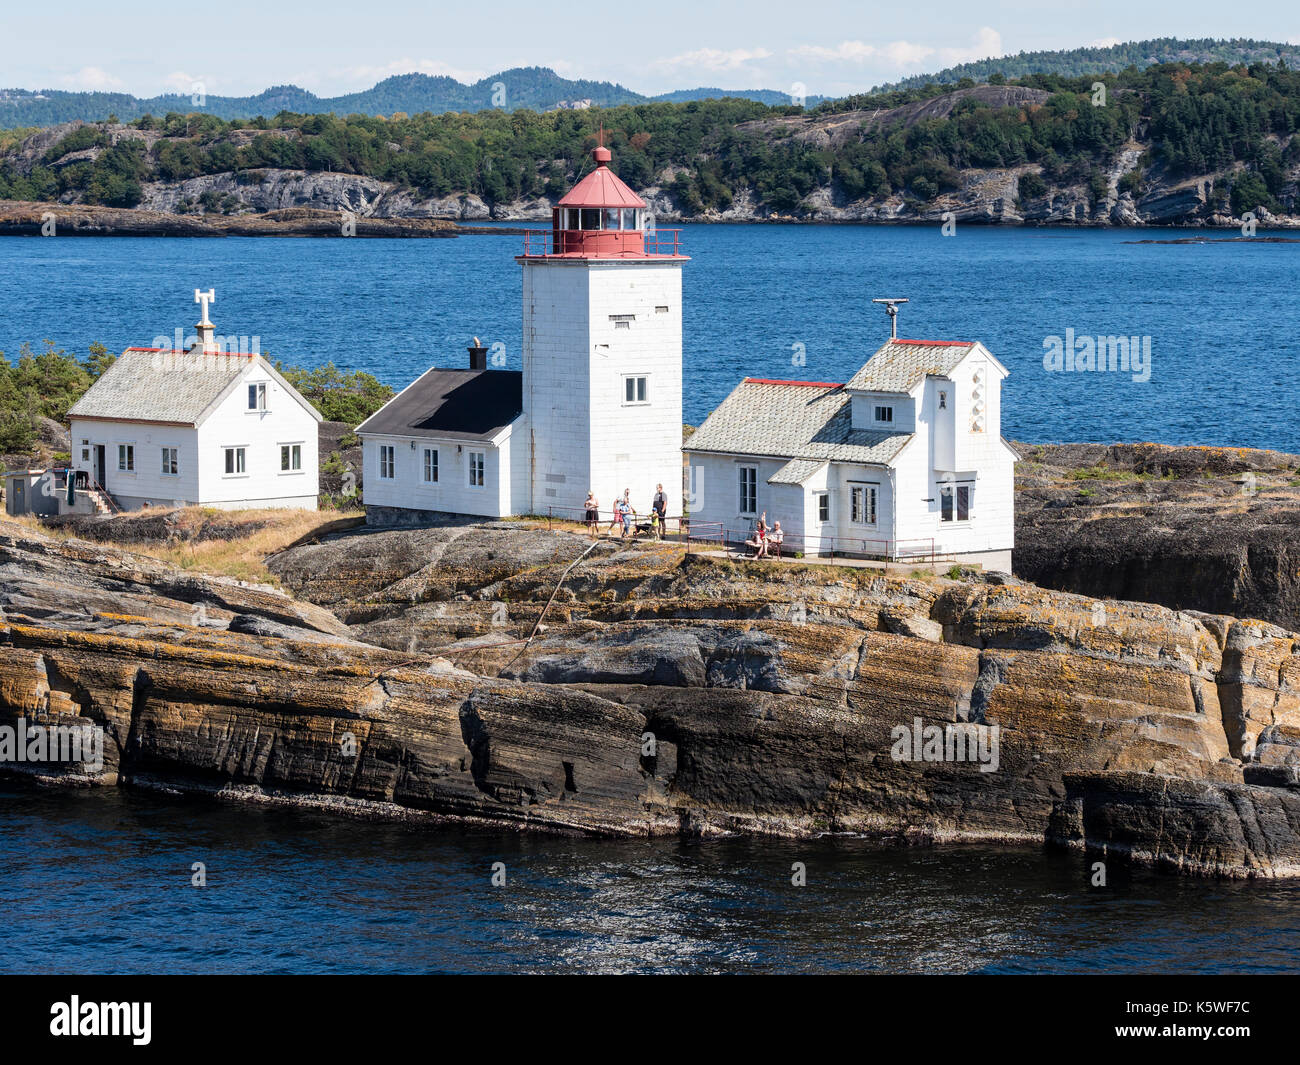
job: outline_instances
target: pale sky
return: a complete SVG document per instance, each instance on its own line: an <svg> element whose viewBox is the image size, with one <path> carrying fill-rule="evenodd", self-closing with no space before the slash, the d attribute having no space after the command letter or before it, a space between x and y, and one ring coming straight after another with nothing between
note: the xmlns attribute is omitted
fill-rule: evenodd
<svg viewBox="0 0 1300 1065"><path fill-rule="evenodd" d="M314 2L127 0L120 4L76 0L0 10L0 88L100 89L148 96L204 84L209 95L247 95L276 84L294 83L325 97L363 89L392 74L418 71L471 81L513 66L550 66L565 76L615 81L645 94L702 86L790 90L801 84L809 95L841 95L968 60L1019 52L1161 37L1241 37L1300 43L1300 5L1280 0L1187 0L1175 6L1166 0L1002 0L977 5L965 0L930 0L909 4L832 0L752 0L739 4L711 0L658 0L654 3L547 5L531 0L490 0L477 4L393 0L371 7L328 0Z"/></svg>

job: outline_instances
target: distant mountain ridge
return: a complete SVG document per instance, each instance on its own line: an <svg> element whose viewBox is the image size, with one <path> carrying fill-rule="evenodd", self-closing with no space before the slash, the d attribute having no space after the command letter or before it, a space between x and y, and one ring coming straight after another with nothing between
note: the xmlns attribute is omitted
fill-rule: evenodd
<svg viewBox="0 0 1300 1065"><path fill-rule="evenodd" d="M935 73L917 75L876 87L873 92L895 91L921 87L928 84L956 84L966 77L977 83L986 82L993 75L1015 78L1036 74L1055 74L1068 77L1097 73L1116 73L1132 66L1140 69L1166 63L1203 63L1225 62L1231 65L1260 62L1275 63L1282 61L1293 68L1300 64L1300 45L1243 38L1225 39L1195 39L1157 38L1140 41L1053 51L1021 52L1017 55L983 59L953 66Z"/></svg>
<svg viewBox="0 0 1300 1065"><path fill-rule="evenodd" d="M414 73L392 76L363 91L332 97L320 97L294 85L275 86L251 97L210 95L198 106L187 92L141 98L125 93L0 89L0 128L41 127L75 120L102 121L115 114L124 123L148 114L203 112L226 120L271 117L281 112L383 115L480 111L496 107L542 111L578 107L657 102L671 102L738 97L771 105L792 103L789 94L767 89L729 90L711 87L676 91L648 97L613 82L563 78L547 67L529 67L506 70L467 85L449 77ZM809 106L823 98L809 97Z"/></svg>

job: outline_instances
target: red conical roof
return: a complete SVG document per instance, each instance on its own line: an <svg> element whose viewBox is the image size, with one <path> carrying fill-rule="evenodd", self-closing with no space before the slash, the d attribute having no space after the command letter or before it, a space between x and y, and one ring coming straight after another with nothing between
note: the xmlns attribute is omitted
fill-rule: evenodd
<svg viewBox="0 0 1300 1065"><path fill-rule="evenodd" d="M610 150L600 145L591 152L597 167L573 187L557 204L562 207L614 207L643 208L647 205L629 186L608 169L607 165L611 157Z"/></svg>

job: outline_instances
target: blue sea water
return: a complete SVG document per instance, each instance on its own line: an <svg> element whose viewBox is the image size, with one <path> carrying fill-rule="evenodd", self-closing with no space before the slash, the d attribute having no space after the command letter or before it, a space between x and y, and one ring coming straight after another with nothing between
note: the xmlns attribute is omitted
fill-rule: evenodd
<svg viewBox="0 0 1300 1065"><path fill-rule="evenodd" d="M589 841L363 823L302 812L219 806L122 793L53 794L0 790L0 890L9 906L0 928L0 957L7 972L628 972L1271 972L1300 970L1300 883L1204 881L1112 868L1109 888L1092 889L1083 858L1029 848L891 849L856 841ZM744 375L844 381L887 335L887 320L871 296L907 296L900 335L981 340L1010 368L1004 399L1004 435L1034 441L1142 439L1300 449L1293 385L1300 346L1300 244L1126 244L1156 232L961 228L950 239L929 228L688 226L684 302L687 421L699 422ZM286 362L367 370L399 388L432 364L462 365L469 336L505 343L508 366L520 366L519 237L494 234L447 240L203 240L58 237L0 240L0 348L12 359L23 342L45 339L80 353L94 339L120 350L193 323L192 289L215 287L218 332L260 336L262 350ZM1053 374L1043 370L1043 338L1066 333L1152 337L1151 381L1120 374ZM191 863L206 863L208 887L190 887ZM794 861L808 865L807 887L790 885ZM493 888L489 869L504 861L508 884Z"/></svg>
<svg viewBox="0 0 1300 1065"><path fill-rule="evenodd" d="M684 228L684 353L687 421L698 424L744 375L843 381L861 365L888 333L886 316L871 297L904 296L899 335L935 339L979 339L1011 370L1004 392L1004 435L1033 442L1143 440L1267 447L1300 452L1300 422L1293 397L1300 346L1300 243L1133 244L1134 239L1193 236L1189 231L959 228L951 238L935 227L693 225ZM363 369L400 388L431 365L462 365L470 336L504 344L508 367L520 366L520 236L495 234L437 240L337 239L16 238L0 241L0 349L13 359L22 342L46 339L80 353L95 339L117 350L190 328L196 317L192 289L215 287L217 332L260 337L263 351L290 363ZM1131 373L1051 373L1043 369L1044 339L1071 330L1077 335L1151 337L1151 380L1135 381Z"/></svg>
<svg viewBox="0 0 1300 1065"><path fill-rule="evenodd" d="M1082 857L1036 850L975 846L895 849L858 841L599 841L366 823L309 812L213 805L119 792L58 794L0 789L0 886L7 912L0 926L0 960L8 973L238 973L570 972L1269 973L1300 971L1300 883L1193 880L1112 866L1107 888L1090 887L1091 867ZM207 887L190 886L194 862L205 863ZM807 866L806 886L791 884L793 862ZM492 865L505 863L505 885L491 885Z"/></svg>

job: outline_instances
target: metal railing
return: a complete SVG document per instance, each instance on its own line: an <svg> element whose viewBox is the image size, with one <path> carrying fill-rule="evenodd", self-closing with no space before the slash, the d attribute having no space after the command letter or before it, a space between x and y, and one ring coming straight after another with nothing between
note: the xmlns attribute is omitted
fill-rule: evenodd
<svg viewBox="0 0 1300 1065"><path fill-rule="evenodd" d="M898 540L836 536L784 534L781 544L769 543L768 558L814 557L875 559L896 562L924 562L932 564L944 554L937 551L933 537ZM749 548L753 543L754 531L750 526L740 529L730 528L721 522L698 522L686 517L669 516L664 519L659 535L660 539L686 543L688 547L711 546L724 551ZM588 526L584 508L553 506L547 509L546 518L548 531L559 525ZM621 531L621 518L616 518L612 510L598 510L597 530ZM649 531L649 512L633 515L631 526L634 538L644 537Z"/></svg>
<svg viewBox="0 0 1300 1065"><path fill-rule="evenodd" d="M688 548L701 543L721 543L724 531L722 522L705 523L694 522L688 517L668 515L664 517L658 530L658 539L686 544ZM552 531L557 525L588 527L585 508L558 506L549 506L546 513L547 528ZM633 513L629 527L632 539L644 539L654 536L650 511ZM622 518L610 510L597 509L597 531L618 532L623 539Z"/></svg>
<svg viewBox="0 0 1300 1065"><path fill-rule="evenodd" d="M55 490L66 499L67 484L70 474L74 482L74 491L83 491L88 494L97 495L102 499L112 514L122 514L122 510L105 487L88 471L65 467L47 471L53 475Z"/></svg>
<svg viewBox="0 0 1300 1065"><path fill-rule="evenodd" d="M660 256L681 256L681 229L657 229L642 232L642 244L636 252L612 246L606 249L595 243L589 254L602 257L637 256L643 255ZM558 244L556 230L523 230L524 242L523 256L536 258L560 255L565 253L562 234L571 232L598 234L602 233L621 234L628 232L620 230L559 230L560 238Z"/></svg>

